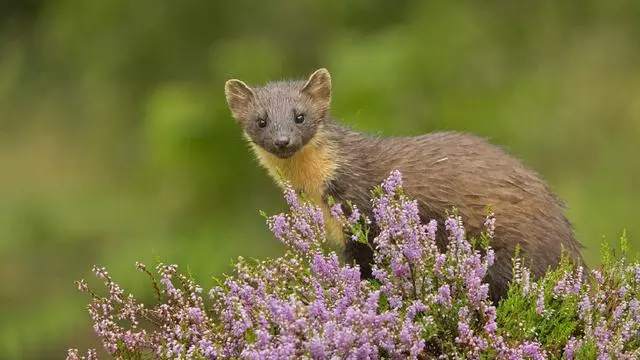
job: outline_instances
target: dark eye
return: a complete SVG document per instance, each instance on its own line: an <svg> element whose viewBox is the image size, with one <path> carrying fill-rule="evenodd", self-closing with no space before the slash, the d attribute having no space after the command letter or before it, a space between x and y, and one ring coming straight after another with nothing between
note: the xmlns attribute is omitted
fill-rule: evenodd
<svg viewBox="0 0 640 360"><path fill-rule="evenodd" d="M304 114L298 114L296 115L295 116L295 120L294 118L295 123L299 124L303 123L305 118Z"/></svg>
<svg viewBox="0 0 640 360"><path fill-rule="evenodd" d="M262 128L266 127L267 123L265 119L261 118L256 122L258 122L258 126L261 128Z"/></svg>

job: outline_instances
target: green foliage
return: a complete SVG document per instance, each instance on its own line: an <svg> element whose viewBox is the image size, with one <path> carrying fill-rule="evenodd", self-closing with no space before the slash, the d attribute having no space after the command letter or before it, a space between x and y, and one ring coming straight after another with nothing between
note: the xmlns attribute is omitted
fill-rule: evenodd
<svg viewBox="0 0 640 360"><path fill-rule="evenodd" d="M437 130L463 130L490 137L539 171L569 206L568 214L586 248L585 255L591 266L598 263L598 241L603 233L610 239L624 225L633 239L638 239L640 224L635 218L640 197L640 162L632 159L640 150L640 71L636 60L640 55L640 6L637 1L584 0L578 3L547 1L508 4L497 2L467 3L411 0L394 2L380 0L351 2L302 0L260 1L65 0L51 1L13 1L0 5L0 283L0 348L6 357L21 359L59 358L69 338L92 342L85 330L86 315L78 309L71 280L80 277L93 262L107 265L130 287L142 283L126 271L131 263L154 252L167 261L192 265L195 274L219 274L229 268L229 260L239 255L261 257L282 252L276 241L266 241L261 219L251 209L263 208L269 213L283 208L277 188L255 163L224 103L223 81L236 76L252 84L283 77L303 77L319 65L329 67L334 78L333 115L358 129L389 135L411 135ZM627 242L631 255L640 251L638 240Z"/></svg>
<svg viewBox="0 0 640 360"><path fill-rule="evenodd" d="M555 270L548 272L546 276L538 281L538 287L535 291L531 289L525 291L525 283L512 282L508 292L508 297L501 301L498 310L497 317L499 326L503 327L513 339L538 340L557 357L561 356L569 338L576 334L579 322L577 318L577 299L572 298L559 300L553 293L553 288L562 277L564 273L574 268L568 260L564 258L562 264ZM542 294L546 310L541 314L536 310L537 302L541 292Z"/></svg>
<svg viewBox="0 0 640 360"><path fill-rule="evenodd" d="M218 281L216 286L206 291L195 282L188 268L185 276L176 265L157 264L156 268L160 281L140 262L135 267L150 277L159 301L154 305L138 303L133 294L126 295L104 268L94 266L93 271L109 290L106 296L97 295L84 280L76 282L78 289L92 297L89 309L98 336L112 357L140 358L146 353L160 353L162 358L202 359L202 354L217 357L248 357L274 355L285 357L313 354L319 347L326 356L347 356L371 350L385 358L411 355L415 358L443 355L450 358L511 359L593 359L597 358L638 359L640 353L640 263L628 262L625 249L626 235L621 238L621 255L603 250L604 266L586 272L582 266L576 266L563 254L561 265L536 281L523 263L517 247L513 262L514 280L505 299L496 307L488 299L487 285L481 282L494 258L493 248L475 248L464 238L461 219L451 215L444 224L449 236L446 252L440 252L436 245L436 221L429 221L421 236L412 232L421 226L416 204L388 186L398 183L399 175L385 184L385 199L373 199L375 218L381 232L375 250L374 279L362 281L354 268L340 264L335 252L326 253L320 245L327 240L319 208L300 203L302 198L289 186L284 193L292 211L266 218L269 229L288 248L284 256L263 260L238 258L233 273ZM331 207L332 215L346 226L358 221L358 216L346 217L341 207ZM485 223L486 232L478 243L487 243L494 230L493 214L488 214ZM150 321L151 328L141 330L137 325L141 319ZM68 360L79 360L77 349L69 349ZM381 337L370 335L380 330ZM211 294L207 302L201 296ZM375 298L378 308L370 302Z"/></svg>
<svg viewBox="0 0 640 360"><path fill-rule="evenodd" d="M605 329L622 321L633 321L626 318L616 319L614 313L619 309L627 309L628 300L637 301L638 282L636 273L640 268L637 264L629 263L626 255L628 239L624 231L620 241L621 252L618 256L605 242L601 247L602 265L591 272L583 271L576 272L576 268L567 257L563 257L562 263L557 269L550 271L542 278L534 282L523 270L519 259L514 260L514 272L516 281L511 282L507 297L500 302L497 314L497 322L513 340L538 340L549 352L552 358L562 358L568 343L576 338L584 338L582 345L575 351L575 359L595 359L599 349L596 340L592 337L593 327L597 324ZM640 343L636 335L625 344L625 349L636 349ZM567 274L572 274L581 280L572 284L567 279ZM587 308L583 303L587 297L591 305ZM590 314L591 307L599 309ZM543 311L539 309L540 300L543 305ZM618 336L620 332L614 332L614 336ZM566 291L565 287L574 287Z"/></svg>
<svg viewBox="0 0 640 360"><path fill-rule="evenodd" d="M597 346L595 342L596 341L588 341L576 352L575 357L576 360L589 360L596 359L597 357Z"/></svg>

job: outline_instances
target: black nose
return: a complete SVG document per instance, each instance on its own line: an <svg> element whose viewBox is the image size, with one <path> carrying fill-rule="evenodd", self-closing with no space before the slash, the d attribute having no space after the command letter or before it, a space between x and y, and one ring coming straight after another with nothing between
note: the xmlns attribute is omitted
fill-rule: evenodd
<svg viewBox="0 0 640 360"><path fill-rule="evenodd" d="M290 144L290 140L289 137L285 136L279 136L275 141L275 145L280 148L282 148L286 147Z"/></svg>

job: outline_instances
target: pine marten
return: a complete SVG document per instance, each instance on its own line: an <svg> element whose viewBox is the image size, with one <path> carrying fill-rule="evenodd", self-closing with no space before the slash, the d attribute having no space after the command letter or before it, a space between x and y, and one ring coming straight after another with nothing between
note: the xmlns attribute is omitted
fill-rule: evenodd
<svg viewBox="0 0 640 360"><path fill-rule="evenodd" d="M528 260L532 274L537 277L544 275L548 268L557 266L561 259L561 247L573 261L583 263L580 251L582 245L575 239L571 225L564 214L564 206L535 172L501 149L476 136L457 132L438 132L412 137L378 137L354 131L330 118L331 76L327 69L318 69L305 81L279 81L252 87L237 79L228 80L225 85L226 100L233 117L242 128L259 161L279 184L282 177L322 207L328 224L335 228L336 224L328 214L328 200L332 198L339 203L350 201L371 218L370 191L397 168L403 175L405 192L418 201L421 219L425 222L435 218L442 225L446 212L455 207L466 223L467 234L474 237L484 230L483 223L487 214L487 206L491 206L497 220L494 242L495 262L487 274L491 298L497 300L505 296L512 273L512 258L519 243L521 256ZM359 264L364 278L371 276L372 251L369 246L349 240L343 241L346 260ZM446 232L440 230L437 243L442 250L446 245ZM375 225L370 233L370 242L376 236Z"/></svg>

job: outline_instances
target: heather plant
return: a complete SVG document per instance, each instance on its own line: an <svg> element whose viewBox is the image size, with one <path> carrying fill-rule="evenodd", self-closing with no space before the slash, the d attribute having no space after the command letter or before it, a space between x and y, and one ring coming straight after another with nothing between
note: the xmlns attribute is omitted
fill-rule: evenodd
<svg viewBox="0 0 640 360"><path fill-rule="evenodd" d="M142 304L116 284L104 268L94 267L94 274L105 283L107 293L102 296L91 290L85 281L77 282L79 289L91 295L89 310L94 330L106 352L114 358L205 359L232 358L267 359L296 358L318 359L331 358L361 359L392 358L492 359L603 358L631 359L640 356L639 315L640 265L609 257L601 271L575 268L567 261L542 279L534 280L520 258L514 260L514 278L507 298L497 307L488 298L489 287L483 280L494 259L491 243L497 219L489 213L485 222L486 230L478 239L467 239L461 216L453 210L440 225L434 219L423 225L418 215L418 204L403 193L401 173L395 171L372 194L373 219L362 216L356 206L333 204L330 211L352 237L348 241L366 242L371 219L380 231L374 241L373 280L361 280L359 267L341 263L335 252L325 250L326 235L322 211L286 185L284 194L291 211L266 218L268 227L288 249L282 257L257 261L238 258L232 271L207 293L175 265L157 264L154 272L138 262L136 268L149 277L158 299L152 307ZM439 251L435 241L437 231L443 231L449 236L445 251ZM76 349L70 349L67 359L96 359L96 353L91 349L83 358Z"/></svg>
<svg viewBox="0 0 640 360"><path fill-rule="evenodd" d="M627 261L628 239L623 235L621 241L621 254L616 257L608 246L604 245L602 253L603 265L598 269L586 270L581 267L573 268L565 258L559 268L549 272L545 277L537 281L533 281L527 268L523 266L519 258L514 259L514 280L511 284L508 297L501 303L498 312L498 325L513 339L537 339L553 358L580 359L640 359L640 264Z"/></svg>

